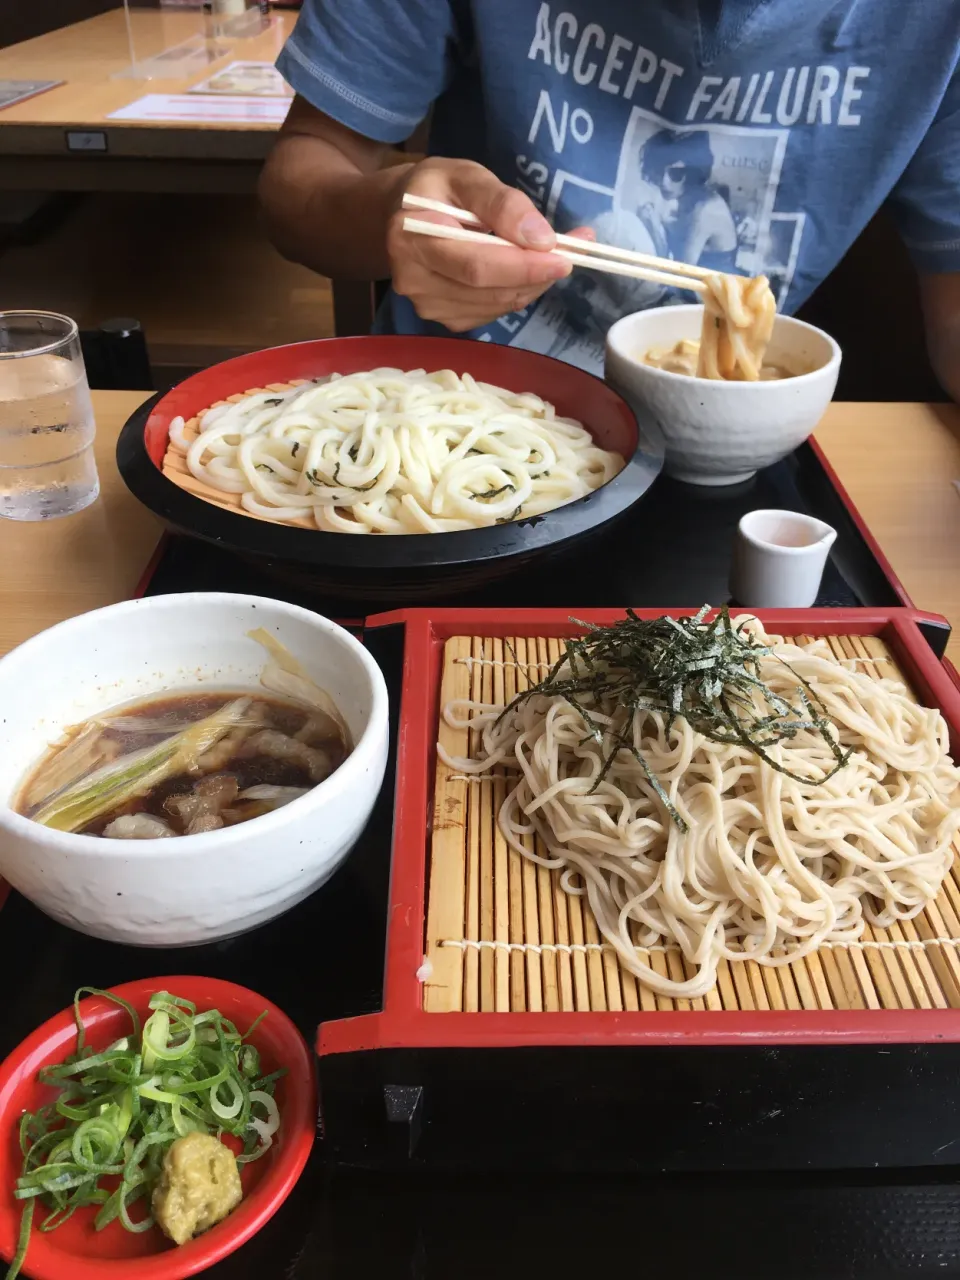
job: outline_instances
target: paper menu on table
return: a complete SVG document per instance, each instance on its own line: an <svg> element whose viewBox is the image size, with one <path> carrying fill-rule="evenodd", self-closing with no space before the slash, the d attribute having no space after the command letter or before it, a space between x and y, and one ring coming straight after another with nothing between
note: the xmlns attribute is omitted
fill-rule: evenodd
<svg viewBox="0 0 960 1280"><path fill-rule="evenodd" d="M64 84L62 80L45 81L9 80L0 80L0 109L10 106Z"/></svg>
<svg viewBox="0 0 960 1280"><path fill-rule="evenodd" d="M285 118L290 106L289 98L279 98L239 96L209 96L184 94L149 94L111 113L107 118L117 120L178 123L242 123L262 125L280 125Z"/></svg>
<svg viewBox="0 0 960 1280"><path fill-rule="evenodd" d="M190 94L220 94L277 97L293 97L293 92L271 62L234 61L224 68L189 89Z"/></svg>

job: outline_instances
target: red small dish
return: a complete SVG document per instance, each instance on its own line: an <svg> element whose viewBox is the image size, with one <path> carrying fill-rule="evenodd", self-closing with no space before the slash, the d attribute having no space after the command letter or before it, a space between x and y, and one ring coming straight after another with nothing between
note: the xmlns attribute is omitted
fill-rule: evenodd
<svg viewBox="0 0 960 1280"><path fill-rule="evenodd" d="M126 1280L135 1273L139 1280L181 1280L215 1264L244 1244L269 1220L293 1189L309 1157L316 1130L317 1098L313 1061L308 1046L294 1024L280 1009L252 991L228 982L196 976L177 976L132 982L111 989L146 1017L150 995L163 989L195 1002L199 1010L217 1008L243 1032L264 1009L268 1014L252 1036L266 1072L287 1068L275 1091L282 1123L271 1148L261 1159L242 1167L243 1201L226 1220L184 1245L175 1247L157 1228L132 1235L116 1222L98 1233L93 1226L94 1208L79 1211L61 1227L46 1234L33 1227L23 1274L37 1280ZM63 1061L74 1049L76 1033L72 1007L51 1018L20 1044L0 1067L0 1254L9 1261L16 1251L22 1205L12 1194L21 1166L18 1131L19 1116L53 1098L56 1091L37 1082L39 1068ZM129 1020L123 1009L100 997L89 997L80 1004L89 1044L101 1050L128 1030Z"/></svg>

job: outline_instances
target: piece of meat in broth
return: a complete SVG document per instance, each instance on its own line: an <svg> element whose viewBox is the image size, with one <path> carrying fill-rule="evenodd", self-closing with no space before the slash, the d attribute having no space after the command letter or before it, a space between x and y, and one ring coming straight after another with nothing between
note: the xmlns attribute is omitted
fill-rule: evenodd
<svg viewBox="0 0 960 1280"><path fill-rule="evenodd" d="M229 773L204 777L195 784L190 792L169 795L164 802L164 809L182 824L185 834L195 834L217 829L224 825L220 813L236 799L238 792L237 778Z"/></svg>
<svg viewBox="0 0 960 1280"><path fill-rule="evenodd" d="M262 755L281 761L288 761L304 768L313 783L322 782L332 771L332 759L325 750L310 746L276 730L264 729L251 736L243 745L240 755L247 757Z"/></svg>
<svg viewBox="0 0 960 1280"><path fill-rule="evenodd" d="M172 837L178 834L160 818L146 813L120 815L107 824L102 833L104 837L115 839L151 839Z"/></svg>

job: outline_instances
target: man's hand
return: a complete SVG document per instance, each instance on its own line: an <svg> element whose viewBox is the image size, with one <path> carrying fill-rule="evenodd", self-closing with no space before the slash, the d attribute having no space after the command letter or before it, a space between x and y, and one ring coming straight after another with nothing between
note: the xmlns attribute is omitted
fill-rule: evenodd
<svg viewBox="0 0 960 1280"><path fill-rule="evenodd" d="M345 128L297 97L260 179L260 196L274 244L287 257L335 278L374 280L391 276L396 290L410 298L421 318L440 322L455 331L466 331L528 305L572 269L566 261L549 252L555 245L554 231L525 194L504 184L483 166L466 160L433 159L383 167L391 158L387 148ZM402 199L405 190L477 213L487 228L517 247L479 246L404 233ZM447 223L454 221L438 214L416 212L417 218ZM592 230L573 233L593 239Z"/></svg>
<svg viewBox="0 0 960 1280"><path fill-rule="evenodd" d="M945 273L921 276L921 294L929 355L935 372L942 386L955 402L960 403L960 273Z"/></svg>
<svg viewBox="0 0 960 1280"><path fill-rule="evenodd" d="M411 234L403 230L404 210L398 205L385 232L394 290L410 299L421 318L436 321L457 332L466 331L528 306L556 281L570 274L570 264L549 252L555 245L554 231L525 194L504 184L483 166L466 160L427 159L410 170L402 194L408 192L474 212L488 229L517 247L485 246ZM419 210L407 212L422 220L457 226L455 219Z"/></svg>

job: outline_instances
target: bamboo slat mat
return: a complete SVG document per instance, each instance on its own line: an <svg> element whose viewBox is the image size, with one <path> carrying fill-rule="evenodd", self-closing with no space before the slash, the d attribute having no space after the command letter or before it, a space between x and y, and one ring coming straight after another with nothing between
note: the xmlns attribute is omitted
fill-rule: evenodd
<svg viewBox="0 0 960 1280"><path fill-rule="evenodd" d="M584 900L561 890L558 875L509 850L495 822L508 785L502 774L469 781L438 761L430 868L423 1009L428 1012L538 1012L545 1011L885 1009L960 1008L960 858L956 861L939 895L918 917L883 930L868 926L858 944L828 944L814 954L775 969L752 962L720 963L715 989L700 999L657 996L619 965L614 949L601 942L594 918ZM457 636L446 642L442 675L441 705L454 698L503 703L543 675L562 653L563 641L540 637L492 638ZM838 657L870 659L859 668L875 676L903 677L883 643L875 637L831 636L828 641ZM694 974L677 949L640 951L654 970L678 981ZM454 730L441 721L438 738L453 757L472 754L474 743L468 730ZM796 637L797 644L811 643L812 637Z"/></svg>
<svg viewBox="0 0 960 1280"><path fill-rule="evenodd" d="M197 479L188 469L185 451L169 439L162 466L163 474L180 488L220 508L254 519L306 529L316 530L317 526L312 519L277 520L251 513L241 506L241 494L224 493ZM286 383L275 383L263 388L253 388L218 401L204 409L203 413L223 403L235 403L248 396L268 392L285 392L302 383L306 380L301 379ZM199 429L199 419L202 413L186 421L183 434L188 441L196 440Z"/></svg>

